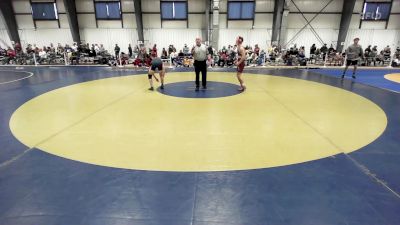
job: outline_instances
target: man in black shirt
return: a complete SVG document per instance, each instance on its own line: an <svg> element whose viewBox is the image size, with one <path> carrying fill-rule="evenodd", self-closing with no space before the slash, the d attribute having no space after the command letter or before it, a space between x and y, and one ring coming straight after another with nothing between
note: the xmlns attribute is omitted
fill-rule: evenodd
<svg viewBox="0 0 400 225"><path fill-rule="evenodd" d="M208 47L208 53L209 55L213 56L213 49L211 45Z"/></svg>
<svg viewBox="0 0 400 225"><path fill-rule="evenodd" d="M119 48L118 44L115 44L115 48L114 49L115 53L115 57L118 58L119 58L120 46Z"/></svg>
<svg viewBox="0 0 400 225"><path fill-rule="evenodd" d="M130 43L129 45L128 47L129 55L130 59L131 58L133 54L132 48Z"/></svg>
<svg viewBox="0 0 400 225"><path fill-rule="evenodd" d="M168 50L168 55L172 55L171 54L173 51L173 46L171 45L169 45Z"/></svg>
<svg viewBox="0 0 400 225"><path fill-rule="evenodd" d="M369 55L370 54L372 50L371 49L371 45L369 45L364 51L366 55Z"/></svg>
<svg viewBox="0 0 400 225"><path fill-rule="evenodd" d="M316 48L315 44L313 44L310 49L310 55L315 55Z"/></svg>
<svg viewBox="0 0 400 225"><path fill-rule="evenodd" d="M324 44L320 49L320 50L323 55L323 59L325 62L325 58L328 51L327 44Z"/></svg>

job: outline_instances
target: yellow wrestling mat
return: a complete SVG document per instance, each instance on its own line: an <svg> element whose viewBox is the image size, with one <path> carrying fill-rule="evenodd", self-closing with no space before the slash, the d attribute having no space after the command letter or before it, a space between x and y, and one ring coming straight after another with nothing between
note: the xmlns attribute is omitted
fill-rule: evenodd
<svg viewBox="0 0 400 225"><path fill-rule="evenodd" d="M384 76L385 79L398 83L400 83L400 73L391 73L393 74L388 74Z"/></svg>
<svg viewBox="0 0 400 225"><path fill-rule="evenodd" d="M243 74L249 90L244 93L223 98L184 98L168 96L157 92L148 91L147 75L140 75L117 77L92 81L73 85L51 91L29 101L16 110L10 121L10 127L14 135L27 146L34 147L55 155L78 161L105 166L130 169L168 171L218 171L251 169L281 166L310 161L339 154L352 152L370 143L382 134L387 124L387 118L382 109L372 102L356 94L331 86L303 80L267 75ZM209 80L238 84L234 73L211 73L208 76ZM193 80L194 73L167 73L166 83Z"/></svg>

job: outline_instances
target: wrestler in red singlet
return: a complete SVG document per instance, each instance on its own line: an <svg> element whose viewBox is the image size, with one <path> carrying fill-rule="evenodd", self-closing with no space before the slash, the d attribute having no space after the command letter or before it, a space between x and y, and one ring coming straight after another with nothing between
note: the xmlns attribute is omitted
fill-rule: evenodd
<svg viewBox="0 0 400 225"><path fill-rule="evenodd" d="M235 64L237 67L237 77L241 87L240 87L239 91L244 91L246 90L246 86L242 78L242 74L245 66L245 62L246 58L245 54L245 50L242 46L243 41L243 37L239 36L238 36L236 40L237 47L238 51L238 59L235 63Z"/></svg>

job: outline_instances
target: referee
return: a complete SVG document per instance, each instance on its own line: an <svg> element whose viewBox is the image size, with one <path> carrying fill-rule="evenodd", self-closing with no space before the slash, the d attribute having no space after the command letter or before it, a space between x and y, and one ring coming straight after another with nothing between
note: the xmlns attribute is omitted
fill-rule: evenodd
<svg viewBox="0 0 400 225"><path fill-rule="evenodd" d="M196 45L193 47L191 52L194 58L194 64L196 76L196 91L200 90L199 89L200 83L199 79L200 71L202 74L202 85L203 89L207 89L207 66L206 62L207 56L207 49L205 45L200 43L202 42L201 38L196 38Z"/></svg>

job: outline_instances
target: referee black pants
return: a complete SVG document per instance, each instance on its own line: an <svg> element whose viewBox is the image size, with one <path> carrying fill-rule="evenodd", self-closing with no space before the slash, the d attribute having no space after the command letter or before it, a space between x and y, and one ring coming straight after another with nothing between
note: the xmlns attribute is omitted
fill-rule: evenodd
<svg viewBox="0 0 400 225"><path fill-rule="evenodd" d="M200 73L201 71L202 77L202 86L205 87L207 86L207 65L205 60L203 61L199 61L195 60L194 64L196 76L196 87L199 87L200 83L199 79Z"/></svg>

